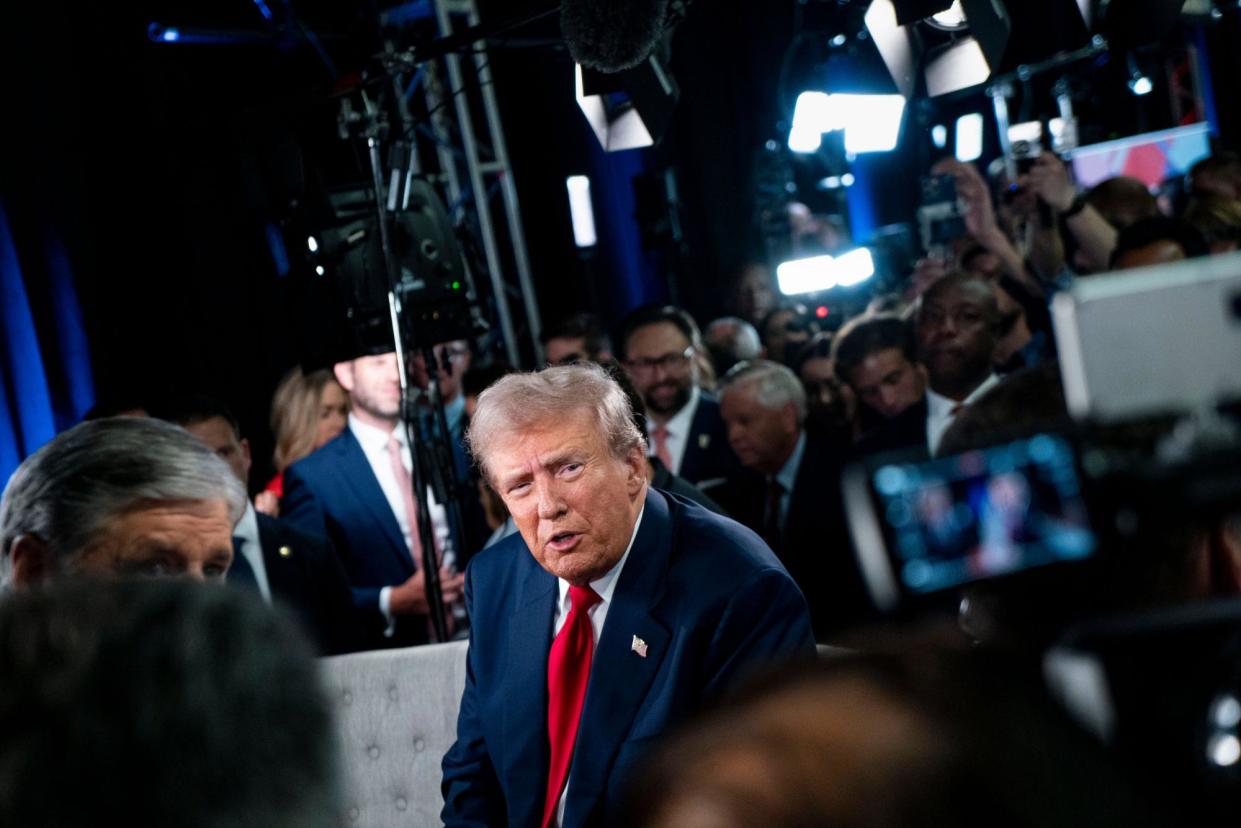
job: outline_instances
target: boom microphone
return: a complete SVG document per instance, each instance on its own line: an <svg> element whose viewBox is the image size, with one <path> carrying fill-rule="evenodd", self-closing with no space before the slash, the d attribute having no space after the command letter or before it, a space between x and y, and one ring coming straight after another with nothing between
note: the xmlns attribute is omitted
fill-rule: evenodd
<svg viewBox="0 0 1241 828"><path fill-rule="evenodd" d="M640 64L655 50L670 21L669 0L561 0L561 29L571 55L575 61L585 67L608 73L620 72Z"/></svg>

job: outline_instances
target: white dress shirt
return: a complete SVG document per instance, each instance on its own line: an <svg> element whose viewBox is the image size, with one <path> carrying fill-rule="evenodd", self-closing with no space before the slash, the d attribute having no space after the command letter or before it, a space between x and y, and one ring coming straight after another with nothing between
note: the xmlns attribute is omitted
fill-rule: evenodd
<svg viewBox="0 0 1241 828"><path fill-rule="evenodd" d="M363 422L350 413L348 420L349 428L359 443L399 526L407 548L411 548L412 533L418 530L408 519L400 487L392 468L388 452L389 439L394 433L402 449L402 462L407 470L412 470L412 459L404 428L400 423L393 431L385 431ZM438 549L447 550L442 564L449 567L454 561L447 552L449 548L449 530L445 508L434 500L432 493L428 488L425 505L429 512ZM390 637L394 632L394 621L390 609L390 586L380 590L379 608L389 623L384 633Z"/></svg>
<svg viewBox="0 0 1241 828"><path fill-rule="evenodd" d="M644 506L638 516L628 546L620 559L610 570L598 579L591 582L590 586L601 599L588 610L596 647L600 640L611 599L638 532L644 511ZM570 583L563 579L558 579L559 597L555 610L553 637L558 634L566 621L571 607L569 592ZM567 794L572 781L573 766L570 764L569 775L557 807L556 825L562 825Z"/></svg>
<svg viewBox="0 0 1241 828"><path fill-rule="evenodd" d="M266 572L256 513L252 503L247 502L245 512L233 531L233 536L243 541L238 551L246 560L254 574L258 589L265 603L272 604L272 597L268 577Z"/></svg>
<svg viewBox="0 0 1241 828"><path fill-rule="evenodd" d="M693 386L687 403L663 424L667 430L666 444L671 464L669 471L675 475L679 474L689 438L694 416L702 394L697 386ZM648 425L648 431L651 435L648 441L648 456L656 456L656 447L653 435L655 425L653 420Z"/></svg>
<svg viewBox="0 0 1241 828"><path fill-rule="evenodd" d="M967 406L991 389L999 380L998 375L992 374L962 401L956 401L938 394L928 387L926 391L927 406L928 406L926 426L928 452L933 455L937 454L940 440L954 419L953 409L959 406Z"/></svg>

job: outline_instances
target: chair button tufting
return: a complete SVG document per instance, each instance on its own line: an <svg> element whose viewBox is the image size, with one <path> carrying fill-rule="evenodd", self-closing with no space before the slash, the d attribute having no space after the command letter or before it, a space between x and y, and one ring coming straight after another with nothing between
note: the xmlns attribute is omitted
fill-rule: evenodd
<svg viewBox="0 0 1241 828"><path fill-rule="evenodd" d="M377 760L380 755L380 750L378 746L373 745L368 748L368 754L372 760Z"/></svg>
<svg viewBox="0 0 1241 828"><path fill-rule="evenodd" d="M351 705L353 700L352 692L345 691L342 696L343 703L346 705Z"/></svg>
<svg viewBox="0 0 1241 828"><path fill-rule="evenodd" d="M425 741L420 738L414 740L414 747L415 751L420 752L425 749Z"/></svg>
<svg viewBox="0 0 1241 828"><path fill-rule="evenodd" d="M389 698L393 701L397 701L399 696L398 689L394 686L389 688L388 693Z"/></svg>
<svg viewBox="0 0 1241 828"><path fill-rule="evenodd" d="M359 819L360 815L360 811L357 807L349 808L348 816L350 820L355 822Z"/></svg>
<svg viewBox="0 0 1241 828"><path fill-rule="evenodd" d="M397 810L401 811L405 811L408 806L407 800L403 797L398 797L395 802Z"/></svg>

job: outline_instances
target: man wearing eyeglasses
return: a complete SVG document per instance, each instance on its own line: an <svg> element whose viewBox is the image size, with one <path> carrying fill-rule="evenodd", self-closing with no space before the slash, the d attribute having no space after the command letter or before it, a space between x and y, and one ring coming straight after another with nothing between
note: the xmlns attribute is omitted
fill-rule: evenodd
<svg viewBox="0 0 1241 828"><path fill-rule="evenodd" d="M698 327L688 313L676 307L648 305L639 308L623 321L616 341L620 347L623 363L644 401L650 437L648 453L662 462L672 473L700 486L726 477L740 466L730 447L717 400L700 387L700 360L706 358Z"/></svg>

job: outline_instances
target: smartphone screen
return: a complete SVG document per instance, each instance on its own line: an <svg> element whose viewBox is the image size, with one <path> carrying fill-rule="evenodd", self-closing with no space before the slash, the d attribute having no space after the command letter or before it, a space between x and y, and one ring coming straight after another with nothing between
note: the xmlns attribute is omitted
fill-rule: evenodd
<svg viewBox="0 0 1241 828"><path fill-rule="evenodd" d="M1041 435L1000 446L915 464L888 464L872 469L870 481L875 509L895 581L903 593L927 594L1050 564L1092 557L1097 545L1082 492L1073 448L1067 439L1056 435Z"/></svg>

